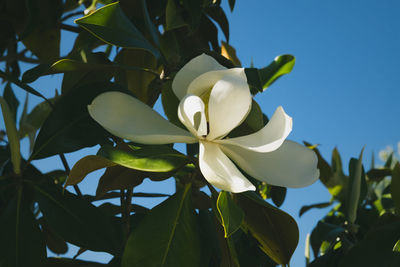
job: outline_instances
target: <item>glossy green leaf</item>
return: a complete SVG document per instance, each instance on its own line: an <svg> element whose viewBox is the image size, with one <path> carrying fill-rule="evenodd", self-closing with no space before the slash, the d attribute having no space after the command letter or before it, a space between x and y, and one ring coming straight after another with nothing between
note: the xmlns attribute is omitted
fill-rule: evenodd
<svg viewBox="0 0 400 267"><path fill-rule="evenodd" d="M62 188L53 184L50 181L45 183L35 186L35 198L46 221L52 229L66 241L75 245L95 251L105 251L113 254L118 253L120 246L120 234L118 225L114 225L109 217L103 213L89 202L71 193L66 190L62 191Z"/></svg>
<svg viewBox="0 0 400 267"><path fill-rule="evenodd" d="M244 225L258 241L262 250L278 264L288 264L293 253L297 245L299 237L299 232L298 227L294 219L289 215L266 202L253 192L246 192L241 194L235 194L234 197L235 200L245 213Z"/></svg>
<svg viewBox="0 0 400 267"><path fill-rule="evenodd" d="M190 185L186 185L184 189L166 200L151 210L131 233L125 247L124 253L122 259L122 267L138 266L145 267L162 266L166 267L183 266L200 266L201 247L198 226L196 220L196 214L191 205L191 200Z"/></svg>
<svg viewBox="0 0 400 267"><path fill-rule="evenodd" d="M168 146L146 146L139 149L125 150L119 149L108 145L103 147L99 150L97 155L101 156L119 165L136 170L152 172L169 172L175 170L180 167L183 167L187 162L186 156Z"/></svg>
<svg viewBox="0 0 400 267"><path fill-rule="evenodd" d="M126 48L138 48L147 50L157 57L159 56L159 52L148 42L142 34L131 22L124 14L118 2L114 2L99 9L91 14L76 20L75 22L87 30L100 39L107 43Z"/></svg>
<svg viewBox="0 0 400 267"><path fill-rule="evenodd" d="M132 188L142 183L146 176L142 172L124 167L120 166L113 166L107 168L105 172L100 178L96 191L96 198L98 199L105 195L108 192L114 190L121 190L125 189Z"/></svg>
<svg viewBox="0 0 400 267"><path fill-rule="evenodd" d="M390 186L391 194L395 207L396 212L399 216L400 214L400 163L397 163L394 168L393 170L391 184Z"/></svg>
<svg viewBox="0 0 400 267"><path fill-rule="evenodd" d="M345 201L346 209L346 217L350 223L354 223L356 219L357 215L357 211L360 203L361 197L361 190L363 179L365 183L365 174L363 175L362 159L364 148L363 148L360 154L359 159L351 159L349 167L349 178L348 183L349 183L346 202Z"/></svg>
<svg viewBox="0 0 400 267"><path fill-rule="evenodd" d="M346 255L342 257L339 266L344 267L363 266L367 267L380 266L400 266L400 254L393 251L393 247L400 237L400 222L394 222L372 228L361 241L354 245Z"/></svg>
<svg viewBox="0 0 400 267"><path fill-rule="evenodd" d="M221 217L222 226L224 227L225 238L229 237L239 229L243 221L244 214L240 207L234 202L231 196L228 192L222 191L219 194L217 201L217 208L219 213Z"/></svg>
<svg viewBox="0 0 400 267"><path fill-rule="evenodd" d="M248 84L252 87L258 91L252 93L261 92L267 89L270 85L283 75L290 73L294 66L295 62L295 57L291 55L280 55L282 56L277 56L271 64L261 69L251 68L246 68L245 71L248 80Z"/></svg>
<svg viewBox="0 0 400 267"><path fill-rule="evenodd" d="M9 106L4 98L0 97L0 104L4 121L5 126L9 145L11 154L11 161L13 165L13 167L14 173L19 174L21 173L21 162L20 145L19 138L15 123L12 112L9 107Z"/></svg>
<svg viewBox="0 0 400 267"><path fill-rule="evenodd" d="M97 144L106 142L109 135L104 129L91 118L87 110L87 107L97 95L107 91L125 91L119 86L109 82L100 82L85 85L75 88L60 98L57 102L53 110L44 123L37 137L31 159L38 159L54 155L61 153L65 153L75 151L85 147L93 146Z"/></svg>
<svg viewBox="0 0 400 267"><path fill-rule="evenodd" d="M396 252L400 252L400 238L395 244L393 248L393 251Z"/></svg>
<svg viewBox="0 0 400 267"><path fill-rule="evenodd" d="M8 203L0 216L0 266L9 267L44 266L46 255L46 249L42 234L28 203L24 201L23 196L26 192L21 188L20 188L17 195Z"/></svg>
<svg viewBox="0 0 400 267"><path fill-rule="evenodd" d="M316 208L320 209L323 208L330 207L328 206L332 205L332 202L323 202L321 203L317 203L315 204L302 206L302 207L299 212L299 217L300 217L306 212L311 209Z"/></svg>
<svg viewBox="0 0 400 267"><path fill-rule="evenodd" d="M82 158L77 162L75 164L72 168L69 174L66 182L64 187L65 187L69 185L75 185L79 183L90 173L96 170L116 165L116 164L102 157L94 155L90 155L83 158Z"/></svg>

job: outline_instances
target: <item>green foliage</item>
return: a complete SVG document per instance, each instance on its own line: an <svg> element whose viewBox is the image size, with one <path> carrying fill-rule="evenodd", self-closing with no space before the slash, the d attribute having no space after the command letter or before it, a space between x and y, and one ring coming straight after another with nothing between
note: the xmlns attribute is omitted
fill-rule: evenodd
<svg viewBox="0 0 400 267"><path fill-rule="evenodd" d="M222 191L219 194L217 201L217 208L219 213L221 217L221 222L224 228L225 238L230 237L233 233L239 229L243 221L244 214L240 207L237 206L228 192Z"/></svg>

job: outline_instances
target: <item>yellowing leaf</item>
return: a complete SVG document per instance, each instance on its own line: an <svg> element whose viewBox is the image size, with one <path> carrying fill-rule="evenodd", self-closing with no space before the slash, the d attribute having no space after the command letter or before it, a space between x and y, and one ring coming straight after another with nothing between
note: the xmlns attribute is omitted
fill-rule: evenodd
<svg viewBox="0 0 400 267"><path fill-rule="evenodd" d="M223 41L221 41L221 55L230 60L237 66L241 66L241 63L236 54L236 49L227 43Z"/></svg>

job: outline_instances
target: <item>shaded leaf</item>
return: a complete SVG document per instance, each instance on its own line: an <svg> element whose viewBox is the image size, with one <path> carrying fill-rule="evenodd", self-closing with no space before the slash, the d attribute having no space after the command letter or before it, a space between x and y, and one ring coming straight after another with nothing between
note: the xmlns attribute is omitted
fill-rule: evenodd
<svg viewBox="0 0 400 267"><path fill-rule="evenodd" d="M115 190L121 190L134 187L142 183L145 176L142 172L124 167L120 166L114 166L112 167L108 167L105 172L101 177L98 183L96 191L96 199L100 198L110 191Z"/></svg>
<svg viewBox="0 0 400 267"><path fill-rule="evenodd" d="M21 162L20 145L19 138L15 123L12 112L9 107L9 106L6 101L3 97L0 97L0 104L4 121L5 126L8 140L9 148L10 146L11 160L13 167L14 173L19 174L21 173Z"/></svg>
<svg viewBox="0 0 400 267"><path fill-rule="evenodd" d="M221 29L225 37L227 42L229 42L229 24L228 20L224 11L221 7L217 5L209 6L206 10L207 13L213 20L217 22ZM232 48L234 50L229 44L222 41L222 44L226 47ZM239 62L238 60L239 64L236 62L232 60L236 65L240 66L240 60Z"/></svg>
<svg viewBox="0 0 400 267"><path fill-rule="evenodd" d="M40 224L44 235L45 236L46 244L49 250L50 250L54 253L59 254L65 254L68 250L68 246L66 242L56 233L51 228L43 219Z"/></svg>
<svg viewBox="0 0 400 267"><path fill-rule="evenodd" d="M323 208L329 207L334 202L323 202L321 203L317 203L315 204L302 206L302 207L299 212L299 217L300 217L306 212L311 209L316 208L320 209Z"/></svg>
<svg viewBox="0 0 400 267"><path fill-rule="evenodd" d="M351 159L349 166L349 174L347 198L345 203L346 205L346 217L350 223L354 223L356 219L357 215L357 211L361 201L362 201L361 196L361 191L362 181L365 180L365 174L363 175L362 159L364 148L363 148L360 154L359 159Z"/></svg>
<svg viewBox="0 0 400 267"><path fill-rule="evenodd" d="M245 71L248 80L248 84L256 90L255 92L253 91L254 94L258 92L262 92L266 89L282 75L290 73L294 66L295 62L295 57L291 55L280 55L282 56L277 56L271 64L261 69L251 68L246 68Z"/></svg>
<svg viewBox="0 0 400 267"><path fill-rule="evenodd" d="M106 145L99 150L97 155L101 156L119 165L136 170L152 172L167 172L175 170L180 167L183 167L187 162L186 156L168 146L146 146L138 149L126 150L119 149L108 145Z"/></svg>
<svg viewBox="0 0 400 267"><path fill-rule="evenodd" d="M35 197L46 221L52 229L66 241L75 245L95 251L104 251L113 254L119 253L120 245L120 233L109 217L103 213L89 202L76 196L66 190L62 191L61 187L54 185L50 181L33 187L35 188Z"/></svg>
<svg viewBox="0 0 400 267"><path fill-rule="evenodd" d="M163 87L161 95L161 98L164 112L166 115L169 121L185 130L186 128L181 122L178 117L177 112L179 104L180 101L174 93L172 89L172 81L168 81L163 83Z"/></svg>
<svg viewBox="0 0 400 267"><path fill-rule="evenodd" d="M19 102L15 95L11 86L10 83L7 83L4 89L3 97L7 103L9 107L10 111L13 116L14 121L16 122L17 110L18 110Z"/></svg>
<svg viewBox="0 0 400 267"><path fill-rule="evenodd" d="M79 183L90 173L96 170L116 165L112 162L102 157L94 155L90 155L81 159L77 162L75 164L72 168L69 174L66 182L64 186L65 187L69 185L75 185Z"/></svg>
<svg viewBox="0 0 400 267"><path fill-rule="evenodd" d="M225 238L229 237L239 229L242 223L244 216L244 214L240 207L234 202L231 196L228 192L222 191L219 194L217 201L217 208L219 213L221 217L221 223L224 228Z"/></svg>
<svg viewBox="0 0 400 267"><path fill-rule="evenodd" d="M153 73L143 72L144 71L128 70L120 69L116 72L115 79L116 83L118 83L122 85L132 92L138 99L145 103L148 103L149 94L148 89L150 83L155 77ZM115 62L119 64L132 66L134 67L148 69L152 70L157 68L157 61L155 57L150 53L145 50L133 49L122 49L115 58Z"/></svg>
<svg viewBox="0 0 400 267"><path fill-rule="evenodd" d="M378 182L380 181L387 176L389 176L392 174L392 170L390 169L372 169L367 172L367 174L368 180L376 182Z"/></svg>
<svg viewBox="0 0 400 267"><path fill-rule="evenodd" d="M186 185L183 191L177 193L151 210L132 232L127 242L122 259L122 267L135 266L200 266L200 241L198 233L198 226L196 221L195 212L191 206L190 185Z"/></svg>
<svg viewBox="0 0 400 267"><path fill-rule="evenodd" d="M46 249L42 234L33 214L30 210L29 203L25 202L23 198L24 193L22 187L18 190L18 193L6 206L0 217L0 265L3 266L23 267L30 266L43 266L46 258Z"/></svg>
<svg viewBox="0 0 400 267"><path fill-rule="evenodd" d="M391 191L391 195L395 206L395 209L397 214L400 215L400 163L397 163L394 168L393 170L391 183L390 187Z"/></svg>
<svg viewBox="0 0 400 267"><path fill-rule="evenodd" d="M260 244L260 248L270 257L279 264L288 264L293 253L298 243L299 233L298 227L294 219L286 213L274 207L265 201L253 192L246 192L241 194L235 194L234 198L245 213L244 223L245 227L249 229L252 235L257 239Z"/></svg>
<svg viewBox="0 0 400 267"><path fill-rule="evenodd" d="M343 267L352 266L366 266L364 267L383 266L394 267L400 265L400 253L392 251L394 245L400 237L400 222L393 222L370 230L365 237L365 238L353 246L350 250L341 260L339 266Z"/></svg>
<svg viewBox="0 0 400 267"><path fill-rule="evenodd" d="M238 57L237 57L235 48L223 41L221 41L221 55L222 55L226 58L232 61L233 64L240 67L241 65L241 63Z"/></svg>
<svg viewBox="0 0 400 267"><path fill-rule="evenodd" d="M87 30L100 39L107 43L126 48L138 48L147 50L152 53L157 57L159 56L159 52L148 42L142 34L131 22L124 14L118 2L116 2L105 6L97 10L91 14L82 18L76 20L75 22Z"/></svg>
<svg viewBox="0 0 400 267"><path fill-rule="evenodd" d="M275 186L271 186L270 191L270 196L274 204L278 207L280 207L283 203L285 199L286 195L287 189L286 187Z"/></svg>
<svg viewBox="0 0 400 267"><path fill-rule="evenodd" d="M125 91L119 86L109 82L100 82L85 85L75 88L61 97L48 117L41 128L35 143L31 159L38 159L54 155L60 153L65 153L75 151L85 147L89 147L101 143L107 142L108 133L98 124L91 118L87 110L87 105L89 105L95 97L101 93L108 91Z"/></svg>
<svg viewBox="0 0 400 267"><path fill-rule="evenodd" d="M175 0L168 0L166 8L166 31L168 31L185 26L188 26L186 22L183 20L182 15L181 16L182 10L181 9L177 7Z"/></svg>

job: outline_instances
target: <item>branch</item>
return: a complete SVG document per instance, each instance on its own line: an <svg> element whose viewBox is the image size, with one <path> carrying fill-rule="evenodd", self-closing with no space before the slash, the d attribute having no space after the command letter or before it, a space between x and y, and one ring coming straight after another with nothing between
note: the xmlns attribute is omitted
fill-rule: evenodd
<svg viewBox="0 0 400 267"><path fill-rule="evenodd" d="M68 176L70 172L70 168L64 154L62 153L60 153L59 156L62 162L67 173ZM77 195L80 197L82 197L82 194L78 186L79 185L73 185L74 189L75 190Z"/></svg>
<svg viewBox="0 0 400 267"><path fill-rule="evenodd" d="M61 23L60 23L59 27L64 30L66 30L72 32L79 33L81 32L81 28L74 26L69 25Z"/></svg>

